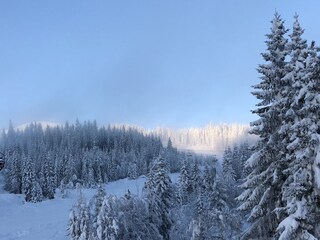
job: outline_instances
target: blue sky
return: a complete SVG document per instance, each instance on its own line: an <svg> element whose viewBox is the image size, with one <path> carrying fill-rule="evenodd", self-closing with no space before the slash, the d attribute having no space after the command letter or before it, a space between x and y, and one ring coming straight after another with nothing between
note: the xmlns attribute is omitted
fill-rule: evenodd
<svg viewBox="0 0 320 240"><path fill-rule="evenodd" d="M63 0L47 1L10 1L0 1L0 128L6 127L10 119L17 125L34 120L42 120L58 122L96 119L100 124L117 123L128 123L150 128L158 126L181 127L201 126L210 122L247 123L257 118L249 112L254 108L256 101L250 93L252 85L258 82L257 65L263 62L260 53L265 50L265 34L269 32L270 22L276 9L286 21L286 27L291 28L294 13L298 12L307 39L320 43L320 2L316 0L306 2L295 0L279 1L275 0L263 1L252 0L240 1L192 1L188 0L162 1L148 0L106 1Z"/></svg>

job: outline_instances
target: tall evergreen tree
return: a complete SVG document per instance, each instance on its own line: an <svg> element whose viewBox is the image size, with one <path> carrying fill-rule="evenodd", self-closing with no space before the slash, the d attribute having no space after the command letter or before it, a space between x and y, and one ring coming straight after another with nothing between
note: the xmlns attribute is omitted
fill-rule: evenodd
<svg viewBox="0 0 320 240"><path fill-rule="evenodd" d="M80 235L80 232L78 222L78 218L76 212L76 211L73 207L69 215L68 228L68 234L71 238L71 240L78 240Z"/></svg>
<svg viewBox="0 0 320 240"><path fill-rule="evenodd" d="M115 197L105 197L100 210L99 214L97 218L96 239L99 240L106 240L104 239L116 240L118 236L119 223L118 210L118 204Z"/></svg>
<svg viewBox="0 0 320 240"><path fill-rule="evenodd" d="M76 204L72 209L69 215L68 229L69 233L70 236L72 240L89 240L90 238L91 228L90 213L85 199L82 192L80 192L80 195L78 200Z"/></svg>
<svg viewBox="0 0 320 240"><path fill-rule="evenodd" d="M44 172L44 180L43 195L48 198L51 199L55 198L54 197L56 186L56 176L54 168L54 161L53 154L52 152L48 152L48 154L47 154L43 168Z"/></svg>
<svg viewBox="0 0 320 240"><path fill-rule="evenodd" d="M80 233L79 240L88 240L90 239L91 229L91 222L89 209L84 198L81 193L81 195L78 208L79 213L78 217L79 223L79 229Z"/></svg>
<svg viewBox="0 0 320 240"><path fill-rule="evenodd" d="M183 160L182 164L179 177L179 192L181 200L181 203L184 204L188 203L190 196L192 192L192 185L189 166L187 163L186 159Z"/></svg>
<svg viewBox="0 0 320 240"><path fill-rule="evenodd" d="M40 186L36 178L35 168L34 163L30 157L29 157L25 159L23 166L23 172L22 181L23 185L22 186L23 192L25 195L25 200L28 202L37 202L42 200L42 191Z"/></svg>
<svg viewBox="0 0 320 240"><path fill-rule="evenodd" d="M156 158L153 164L149 178L145 186L146 195L149 206L150 219L152 223L158 227L159 232L162 236L164 240L168 240L170 231L172 224L171 219L169 213L172 203L174 195L173 189L171 181L169 177L166 163L165 159L161 157Z"/></svg>
<svg viewBox="0 0 320 240"><path fill-rule="evenodd" d="M312 167L316 161L317 149L319 145L319 140L317 131L319 131L319 118L320 114L319 107L320 100L315 96L320 94L319 87L314 88L314 84L319 80L319 59L314 45L307 49L307 41L301 38L304 31L300 25L296 14L292 34L290 35L291 41L289 45L291 53L290 70L288 74L288 80L291 80L293 87L292 94L289 94L290 102L290 107L287 113L287 117L284 122L283 128L288 131L287 138L287 151L286 160L288 164L287 168L284 172L288 175L283 190L283 201L287 203L283 208L279 208L277 212L280 217L281 221L277 229L279 239L317 239L320 235L316 230L319 226L319 222L320 218L316 200L319 195L316 191L317 186L314 185L314 175ZM310 82L313 87L310 89Z"/></svg>
<svg viewBox="0 0 320 240"><path fill-rule="evenodd" d="M119 201L120 203L120 211L126 214L121 214L119 221L119 232L118 239L128 240L135 239L151 239L158 240L162 239L156 227L149 221L147 207L146 203L142 200L134 196L128 191Z"/></svg>
<svg viewBox="0 0 320 240"><path fill-rule="evenodd" d="M234 168L234 164L233 164L235 159L232 151L230 147L227 147L224 152L223 159L223 171L226 181L232 183L230 184L234 184L234 183L236 179L236 174Z"/></svg>
<svg viewBox="0 0 320 240"><path fill-rule="evenodd" d="M239 208L241 210L251 210L248 219L252 224L243 236L243 239L256 238L270 238L275 236L276 231L279 221L275 212L276 209L283 206L282 195L282 189L285 178L283 171L286 167L286 162L282 161L285 154L285 147L282 142L279 132L284 116L288 110L283 106L281 95L287 90L287 82L283 80L287 72L287 65L286 58L288 55L287 43L288 41L285 36L288 30L284 27L284 22L277 12L272 21L271 33L267 34L267 52L262 54L263 58L268 63L259 65L258 71L261 75L261 82L253 87L255 90L253 94L260 102L257 104L258 108L252 112L258 115L260 119L251 123L252 129L250 132L260 137L254 148L254 153L246 163L248 167L252 168L251 172L247 177L245 182L242 186L245 190L238 198L242 203Z"/></svg>

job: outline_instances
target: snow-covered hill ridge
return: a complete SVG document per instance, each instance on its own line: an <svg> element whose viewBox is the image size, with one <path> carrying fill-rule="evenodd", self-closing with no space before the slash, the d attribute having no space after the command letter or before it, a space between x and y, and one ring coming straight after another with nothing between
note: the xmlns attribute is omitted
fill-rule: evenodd
<svg viewBox="0 0 320 240"><path fill-rule="evenodd" d="M135 125L121 124L111 124L110 127L129 129L134 129L147 135L152 134L160 137L165 146L170 138L174 146L183 151L192 151L201 154L208 154L221 155L227 146L232 147L237 144L238 145L244 142L251 144L256 141L256 137L249 134L250 125L246 124L228 124L224 123L216 124L211 123L203 127L184 128L180 129L160 127L149 130L143 128ZM33 123L41 124L43 128L50 127L63 126L63 124L47 121L38 121ZM30 123L26 123L15 127L15 129L24 130Z"/></svg>
<svg viewBox="0 0 320 240"><path fill-rule="evenodd" d="M227 146L232 147L237 144L238 145L244 142L251 144L256 141L256 137L249 134L250 126L245 124L209 124L205 126L197 128L175 129L165 128L160 128L150 131L152 133L159 136L162 140L164 144L168 141L169 137L172 141L174 146L181 150L189 150L193 151L197 153L210 154L221 155Z"/></svg>
<svg viewBox="0 0 320 240"><path fill-rule="evenodd" d="M31 124L41 124L41 126L45 129L47 127L53 127L62 126L62 124L60 123L48 121L36 121L34 122L30 122L19 125L13 128L16 130L18 130L22 131L28 126Z"/></svg>

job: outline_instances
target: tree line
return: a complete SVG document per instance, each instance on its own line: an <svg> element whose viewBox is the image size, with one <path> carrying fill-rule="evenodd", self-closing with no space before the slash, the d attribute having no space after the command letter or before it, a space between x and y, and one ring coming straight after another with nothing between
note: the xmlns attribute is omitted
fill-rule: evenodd
<svg viewBox="0 0 320 240"><path fill-rule="evenodd" d="M24 193L26 201L37 202L46 198L50 199L54 198L55 190L59 187L63 194L65 188L73 188L78 183L85 187L93 187L106 182L128 177L133 178L147 174L152 160L162 152L169 161L169 167L172 172L179 170L180 160L183 154L178 152L169 140L168 148L164 148L159 138L152 135L146 135L132 128L118 127L103 127L99 128L95 122L86 122L82 124L77 121L75 125L67 123L63 126L42 128L41 124L32 123L23 130L15 130L11 123L8 130L3 132L1 139L1 145L6 161L4 170L5 180L5 188L8 192L19 194Z"/></svg>

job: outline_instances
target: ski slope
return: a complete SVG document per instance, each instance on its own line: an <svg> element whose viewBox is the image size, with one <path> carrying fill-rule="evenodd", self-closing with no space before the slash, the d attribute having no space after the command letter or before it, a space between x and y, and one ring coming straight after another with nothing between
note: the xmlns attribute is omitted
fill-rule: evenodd
<svg viewBox="0 0 320 240"><path fill-rule="evenodd" d="M79 190L69 190L67 198L63 199L56 194L56 198L52 200L48 200L38 203L26 203L22 195L9 194L3 190L3 177L0 173L0 240L66 240L70 238L67 235L67 223L70 210L77 200L79 195ZM135 180L122 179L117 181L106 184L105 187L107 194L112 194L119 197L124 195L127 191L129 189L131 193L141 196L142 189L146 180L143 176ZM96 193L96 189L82 189L87 201ZM178 174L171 174L170 176L173 182L178 182Z"/></svg>

